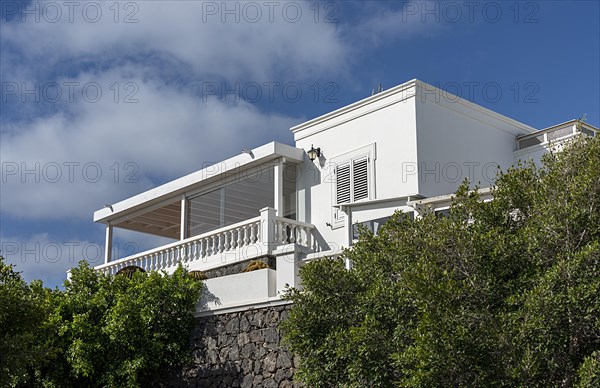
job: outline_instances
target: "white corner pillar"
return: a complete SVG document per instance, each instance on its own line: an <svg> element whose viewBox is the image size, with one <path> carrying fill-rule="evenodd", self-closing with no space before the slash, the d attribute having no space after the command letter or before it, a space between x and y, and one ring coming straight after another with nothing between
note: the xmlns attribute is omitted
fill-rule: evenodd
<svg viewBox="0 0 600 388"><path fill-rule="evenodd" d="M285 159L282 157L274 167L274 207L277 213L277 216L283 217L284 208L283 189L283 182L284 176L283 171Z"/></svg>
<svg viewBox="0 0 600 388"><path fill-rule="evenodd" d="M188 236L186 235L187 227L188 213L186 197L184 193L181 197L181 212L180 216L181 221L180 228L180 240L184 240Z"/></svg>
<svg viewBox="0 0 600 388"><path fill-rule="evenodd" d="M260 210L261 223L260 224L260 236L263 247L266 249L266 254L271 254L276 245L275 227L276 221L276 210L270 207L267 207Z"/></svg>
<svg viewBox="0 0 600 388"><path fill-rule="evenodd" d="M287 287L298 287L299 283L298 267L296 257L296 249L291 246L287 246L291 248L289 252L282 252L276 256L276 286L277 294L280 295L284 293Z"/></svg>
<svg viewBox="0 0 600 388"><path fill-rule="evenodd" d="M105 246L105 258L104 262L108 264L111 260L112 252L112 247L113 229L112 224L111 226L110 223L106 225Z"/></svg>

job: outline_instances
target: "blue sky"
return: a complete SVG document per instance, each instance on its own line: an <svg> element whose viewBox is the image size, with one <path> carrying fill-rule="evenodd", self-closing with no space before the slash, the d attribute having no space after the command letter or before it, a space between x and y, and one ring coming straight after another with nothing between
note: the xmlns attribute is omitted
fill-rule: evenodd
<svg viewBox="0 0 600 388"><path fill-rule="evenodd" d="M0 108L2 178L0 192L0 240L2 252L30 280L40 277L49 287L62 284L67 270L83 257L98 265L104 236L103 226L92 223L92 211L238 153L243 148L254 147L273 140L292 143L289 127L366 97L380 82L386 89L415 77L539 129L586 115L590 125L600 125L600 1L520 1L306 2L136 1L107 2L1 1L0 70L2 93ZM119 256L147 247L151 240L131 233L118 233L116 241Z"/></svg>

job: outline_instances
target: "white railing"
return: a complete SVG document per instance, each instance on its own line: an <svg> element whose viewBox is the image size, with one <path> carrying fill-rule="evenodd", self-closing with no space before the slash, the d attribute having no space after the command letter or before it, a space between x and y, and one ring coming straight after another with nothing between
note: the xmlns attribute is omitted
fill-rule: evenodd
<svg viewBox="0 0 600 388"><path fill-rule="evenodd" d="M315 225L276 216L276 211L271 208L261 209L261 216L196 236L195 236L121 259L97 266L95 270L112 275L116 274L120 269L131 266L136 266L142 268L146 271L175 269L179 263L192 265L196 268L210 269L225 265L231 264L231 259L223 260L224 256L236 256L238 260L245 260L270 254L281 245L292 244L301 245L313 251L314 240L311 233Z"/></svg>

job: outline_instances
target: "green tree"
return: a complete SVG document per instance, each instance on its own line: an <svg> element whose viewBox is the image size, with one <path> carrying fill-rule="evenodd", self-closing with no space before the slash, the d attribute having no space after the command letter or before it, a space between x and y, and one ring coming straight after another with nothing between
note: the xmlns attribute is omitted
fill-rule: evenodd
<svg viewBox="0 0 600 388"><path fill-rule="evenodd" d="M0 386L7 386L31 383L31 372L43 359L45 352L39 345L39 337L42 331L43 324L49 313L49 302L52 296L52 291L43 288L41 282L37 281L28 286L19 273L15 271L13 266L5 263L5 259L0 255Z"/></svg>
<svg viewBox="0 0 600 388"><path fill-rule="evenodd" d="M341 259L314 261L302 267L303 290L290 289L286 296L295 303L288 318L282 325L285 340L302 361L297 377L309 386L427 386L587 386L599 380L600 323L600 138L578 138L562 151L547 155L539 168L531 164L520 165L498 175L492 202L481 203L477 190L469 191L466 182L458 189L448 217L440 218L428 213L414 220L398 213L375 236L363 231L358 243L344 255L353 262L352 270L346 270Z"/></svg>
<svg viewBox="0 0 600 388"><path fill-rule="evenodd" d="M28 286L13 268L0 262L0 386L90 387L119 386L135 387L152 385L162 377L158 374L170 367L189 361L189 336L194 324L193 315L203 283L188 276L187 271L180 267L172 275L138 272L129 277L104 275L94 271L83 261L73 270L71 279L65 282L65 291L44 289L39 281Z"/></svg>
<svg viewBox="0 0 600 388"><path fill-rule="evenodd" d="M160 377L157 373L162 369L185 362L189 356L189 335L194 324L193 312L198 301L202 283L189 277L187 271L180 267L172 275L138 272L129 277L123 276L106 276L92 270L85 262L81 262L79 267L73 270L71 280L65 283L65 292L57 296L48 323L47 339L50 343L48 347L57 350L53 358L40 373L45 385L69 386L146 386Z"/></svg>

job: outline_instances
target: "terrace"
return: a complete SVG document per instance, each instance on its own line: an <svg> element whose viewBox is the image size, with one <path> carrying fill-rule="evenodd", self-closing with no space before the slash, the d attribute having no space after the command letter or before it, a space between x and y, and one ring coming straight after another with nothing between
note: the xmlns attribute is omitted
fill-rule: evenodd
<svg viewBox="0 0 600 388"><path fill-rule="evenodd" d="M135 266L147 271L159 270L171 273L181 264L189 270L210 274L220 270L220 275L206 280L209 296L200 302L201 310L222 309L232 304L266 302L274 298L288 285L296 285L298 257L323 250L312 224L298 220L298 211L304 209L304 204L298 201L296 177L305 154L301 149L274 142L229 159L99 210L94 213L94 221L106 224L105 263L95 267L96 271L112 275L124 268ZM114 227L174 239L172 243L125 257L112 258L111 251ZM254 259L273 262L268 268L246 273L239 273L240 264ZM234 265L237 271L229 271Z"/></svg>

